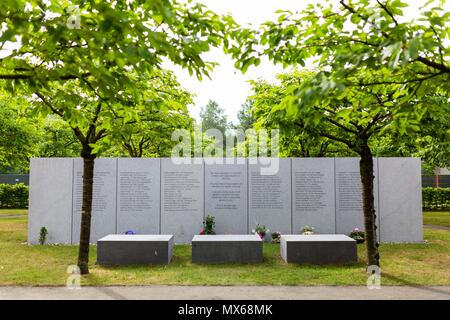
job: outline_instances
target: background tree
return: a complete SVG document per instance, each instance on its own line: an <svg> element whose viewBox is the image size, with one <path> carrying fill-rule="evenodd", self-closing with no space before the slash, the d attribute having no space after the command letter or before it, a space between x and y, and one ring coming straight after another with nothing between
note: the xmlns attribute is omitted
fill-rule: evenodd
<svg viewBox="0 0 450 320"><path fill-rule="evenodd" d="M446 96L433 92L426 94L423 98L424 101L428 101L431 107L425 108L423 117L420 122L418 131L406 136L398 132L391 129L385 130L383 136L375 140L370 144L377 157L389 156L414 157L419 157L423 160L422 167L428 173L433 174L435 167L450 167L450 116L450 102Z"/></svg>
<svg viewBox="0 0 450 320"><path fill-rule="evenodd" d="M104 137L112 125L110 118L116 117L133 118L132 110L122 109L118 114L113 108L134 106L140 103L140 92L132 89L136 74L147 74L161 66L162 60L166 58L196 74L199 78L210 71L215 64L203 60L201 54L220 44L225 30L223 20L231 22L230 18L222 18L198 4L180 4L174 1L162 0L133 2L121 0L110 2L100 2L76 0L61 3L56 1L36 2L6 0L0 3L0 18L2 22L2 30L0 36L0 49L7 43L15 43L19 46L0 61L0 78L4 87L13 92L20 86L29 95L40 100L35 106L45 112L51 111L69 124L82 145L81 155L84 161L82 213L78 264L83 275L89 272L88 267L94 160L101 148L96 143Z"/></svg>
<svg viewBox="0 0 450 320"><path fill-rule="evenodd" d="M125 154L131 157L170 157L172 148L177 143L171 139L173 131L177 129L185 129L192 130L193 121L188 112L187 106L193 102L191 94L181 87L173 73L166 70L155 70L149 80L151 83L151 91L147 90L150 95L146 99L142 104L136 107L136 119L131 120L119 119L121 130L116 132L110 138L106 137L104 143L120 146L116 150L115 155L120 154Z"/></svg>
<svg viewBox="0 0 450 320"><path fill-rule="evenodd" d="M210 129L218 129L225 136L226 131L229 127L229 124L223 108L218 105L218 103L213 100L209 100L206 106L202 107L200 111L200 115L202 130L204 132Z"/></svg>
<svg viewBox="0 0 450 320"><path fill-rule="evenodd" d="M224 109L218 105L218 103L213 100L209 100L206 106L202 107L200 111L201 128L204 133L203 145L202 149L214 149L213 156L222 156L226 149L227 148L226 143L227 130L231 127L229 123ZM216 137L211 135L206 132L213 129L217 130L221 133L221 137ZM221 144L223 148L222 154L216 154L216 149L214 145L218 146L216 145Z"/></svg>
<svg viewBox="0 0 450 320"><path fill-rule="evenodd" d="M43 119L36 119L37 123L40 127L40 137L38 145L37 157L75 157L80 155L81 149L81 145L70 126L64 121L57 118L53 114Z"/></svg>
<svg viewBox="0 0 450 320"><path fill-rule="evenodd" d="M244 132L248 129L254 128L253 127L253 126L256 120L253 113L253 104L254 104L253 100L249 98L244 104L242 104L240 109L238 112L237 116L238 120L238 125L234 126L236 129L240 129L244 131Z"/></svg>
<svg viewBox="0 0 450 320"><path fill-rule="evenodd" d="M21 116L17 109L10 104L18 102L11 97L5 95L0 101L0 173L26 173L29 169L29 158L33 157L38 151L37 145L39 141L39 133L37 130L26 117Z"/></svg>
<svg viewBox="0 0 450 320"><path fill-rule="evenodd" d="M355 154L350 150L342 149L341 145L330 139L319 135L315 132L305 129L304 119L298 119L295 123L286 117L286 110L280 109L273 111L273 108L281 103L285 98L291 94L291 90L296 87L306 79L311 78L313 74L311 71L292 71L292 72L277 75L280 84L273 84L263 80L251 81L252 89L253 113L256 120L255 129L280 129L279 139L280 147L280 155L286 157L314 157L337 156L351 156Z"/></svg>

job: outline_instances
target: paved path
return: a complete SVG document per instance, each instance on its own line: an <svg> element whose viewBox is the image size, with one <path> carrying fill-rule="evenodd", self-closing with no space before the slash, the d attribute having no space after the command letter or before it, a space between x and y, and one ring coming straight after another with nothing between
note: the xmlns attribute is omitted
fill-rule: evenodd
<svg viewBox="0 0 450 320"><path fill-rule="evenodd" d="M1 214L0 216L0 220L2 218L17 218L25 217L29 216L26 214Z"/></svg>
<svg viewBox="0 0 450 320"><path fill-rule="evenodd" d="M425 228L435 229L442 230L446 230L450 231L450 227L445 226L433 225L424 225Z"/></svg>
<svg viewBox="0 0 450 320"><path fill-rule="evenodd" d="M384 299L388 300L407 299L437 299L450 300L450 286L419 287L407 286L383 286L379 289L370 290L363 286L311 286L307 287L295 286L210 286L206 287L198 286L130 286L126 287L83 287L77 290L63 287L0 287L0 300L9 299L86 299L90 300L99 299L192 299L196 300L249 299L253 300L264 299L274 300L279 299L330 299L334 300L347 299L357 300L366 299Z"/></svg>

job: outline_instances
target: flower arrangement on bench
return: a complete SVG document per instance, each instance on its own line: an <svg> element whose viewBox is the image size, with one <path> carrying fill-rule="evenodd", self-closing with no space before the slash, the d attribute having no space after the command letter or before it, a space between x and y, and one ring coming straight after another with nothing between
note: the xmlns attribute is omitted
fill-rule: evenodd
<svg viewBox="0 0 450 320"><path fill-rule="evenodd" d="M314 229L316 228L309 226L305 226L302 228L300 233L303 235L310 235L314 234Z"/></svg>
<svg viewBox="0 0 450 320"><path fill-rule="evenodd" d="M200 233L200 235L212 235L216 234L215 229L215 220L214 216L210 215L208 215L203 221L203 228Z"/></svg>
<svg viewBox="0 0 450 320"><path fill-rule="evenodd" d="M364 243L365 241L365 232L358 229L359 228L354 228L350 234L349 237L353 238L359 244Z"/></svg>
<svg viewBox="0 0 450 320"><path fill-rule="evenodd" d="M268 231L268 230L265 225L261 225L258 223L253 231L253 233L255 233L259 235L261 239L264 239L266 234Z"/></svg>

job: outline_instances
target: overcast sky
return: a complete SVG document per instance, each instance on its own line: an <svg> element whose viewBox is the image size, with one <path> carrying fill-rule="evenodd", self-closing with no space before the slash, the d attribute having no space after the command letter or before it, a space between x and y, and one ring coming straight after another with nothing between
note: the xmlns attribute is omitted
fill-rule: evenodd
<svg viewBox="0 0 450 320"><path fill-rule="evenodd" d="M173 68L181 85L196 95L195 104L190 107L191 115L198 119L200 107L206 105L209 99L214 99L225 110L229 120L236 122L238 110L250 93L249 79L263 78L272 81L275 75L283 71L282 66L275 66L268 60L263 60L258 67L252 67L243 75L235 69L231 58L225 55L222 50L218 49L208 53L205 57L220 64L211 75L211 81L207 78L200 82L195 76L191 77L188 72L177 68ZM235 20L242 25L251 24L256 26L263 22L276 19L277 15L275 11L279 9L285 9L293 11L300 11L305 8L308 3L317 3L326 1L300 0L194 0L204 4L213 11L219 14L231 13ZM402 0L411 5L404 9L404 18L409 19L419 17L419 8L426 0ZM450 10L450 3L448 0L445 6L446 10Z"/></svg>
<svg viewBox="0 0 450 320"><path fill-rule="evenodd" d="M215 100L225 110L229 120L237 123L237 112L248 96L250 91L250 85L247 81L251 79L263 78L273 80L276 74L283 71L282 66L275 66L269 61L263 59L261 63L258 67L251 67L244 75L238 70L234 69L234 63L231 58L223 53L222 49L216 49L205 55L208 60L218 62L219 64L211 75L211 80L205 78L200 83L195 76L191 77L188 72L177 67L173 67L181 85L196 95L195 104L190 107L190 112L193 117L198 118L200 107L206 105L209 99ZM303 9L308 1L302 0L208 0L193 0L204 4L213 11L219 14L231 13L236 22L242 25L252 24L255 27L266 21L276 19L277 15L275 11L279 9L286 9L296 11Z"/></svg>

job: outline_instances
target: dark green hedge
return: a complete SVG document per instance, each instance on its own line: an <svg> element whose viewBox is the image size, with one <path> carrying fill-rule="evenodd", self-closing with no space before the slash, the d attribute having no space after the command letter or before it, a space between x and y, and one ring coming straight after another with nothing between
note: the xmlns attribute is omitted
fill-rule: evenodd
<svg viewBox="0 0 450 320"><path fill-rule="evenodd" d="M20 183L15 185L7 184L0 184L0 208L28 208L28 192L29 188L24 184Z"/></svg>
<svg viewBox="0 0 450 320"><path fill-rule="evenodd" d="M422 201L424 210L450 210L450 188L437 188L428 187L422 189L422 196L423 200Z"/></svg>

